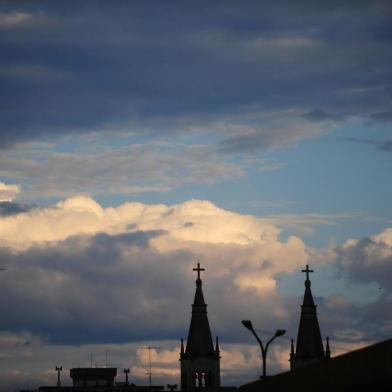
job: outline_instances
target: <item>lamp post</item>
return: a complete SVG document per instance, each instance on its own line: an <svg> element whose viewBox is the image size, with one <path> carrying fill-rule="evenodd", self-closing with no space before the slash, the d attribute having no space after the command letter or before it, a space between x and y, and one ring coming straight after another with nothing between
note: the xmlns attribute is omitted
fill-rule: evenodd
<svg viewBox="0 0 392 392"><path fill-rule="evenodd" d="M280 329L276 330L276 331L272 338L267 342L265 348L261 340L254 330L252 323L250 320L242 320L242 324L248 329L250 330L255 337L259 344L261 350L263 366L263 371L262 378L266 378L266 360L268 348L271 342L276 338L281 336L285 334L286 330Z"/></svg>

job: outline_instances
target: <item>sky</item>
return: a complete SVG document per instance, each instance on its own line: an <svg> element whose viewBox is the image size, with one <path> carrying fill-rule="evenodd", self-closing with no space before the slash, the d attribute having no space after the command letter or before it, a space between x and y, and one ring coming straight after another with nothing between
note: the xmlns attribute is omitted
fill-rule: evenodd
<svg viewBox="0 0 392 392"><path fill-rule="evenodd" d="M305 278L301 271L307 263L315 272L310 276L323 338L329 336L333 356L392 337L392 180L392 3L383 0L347 2L331 1L139 1L0 1L0 254L0 306L0 392L56 384L55 366L63 365L63 384L70 384L69 369L76 366L105 365L107 352L108 363L119 369L118 381L123 380L122 368L129 367L131 382L147 384L147 345L162 347L152 351L154 383L179 383L179 341L187 336L196 277L192 270L198 261L207 269L201 277L213 336L219 336L222 353L221 365L223 385L240 385L258 378L261 370L260 352L251 334L241 324L241 319L251 319L263 340L282 327L288 332L271 345L267 366L271 374L288 370L289 338L296 338Z"/></svg>

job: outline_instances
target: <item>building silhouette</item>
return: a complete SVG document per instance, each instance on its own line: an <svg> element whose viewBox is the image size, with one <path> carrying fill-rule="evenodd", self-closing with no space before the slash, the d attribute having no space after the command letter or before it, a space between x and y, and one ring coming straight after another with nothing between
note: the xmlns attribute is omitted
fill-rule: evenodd
<svg viewBox="0 0 392 392"><path fill-rule="evenodd" d="M259 380L238 387L221 387L220 376L220 351L217 337L214 346L207 314L207 305L204 300L200 272L205 270L198 265L193 270L197 272L196 287L189 330L185 348L182 338L180 355L181 377L181 392L199 391L240 392L297 392L327 392L331 391L342 392L370 392L374 391L385 392L392 390L392 339L332 358L331 359L328 338L325 353L323 345L316 309L312 294L309 273L314 272L307 267L302 272L306 273L305 289L295 350L293 339L291 343L290 370L270 377L264 377ZM163 392L164 385L137 385L128 382L128 369L124 369L126 376L125 382L116 382L117 368L70 368L70 375L73 381L73 386L61 386L59 377L57 386L45 386L38 388L39 392L141 392ZM174 390L177 385L167 385L167 389Z"/></svg>
<svg viewBox="0 0 392 392"><path fill-rule="evenodd" d="M310 270L308 265L306 265L306 269L301 271L306 273L305 288L303 303L301 306L301 313L296 344L296 349L294 352L294 344L292 340L291 344L290 365L290 369L293 370L298 368L330 357L329 342L327 337L326 353L324 350L317 314L316 305L315 305L311 290L311 282L308 274L315 271Z"/></svg>
<svg viewBox="0 0 392 392"><path fill-rule="evenodd" d="M337 356L330 359L309 363L292 371L285 372L240 386L238 392L335 392L390 392L392 389L392 338L385 341Z"/></svg>
<svg viewBox="0 0 392 392"><path fill-rule="evenodd" d="M117 368L74 368L70 370L70 376L73 381L73 387L80 388L90 387L88 388L96 387L112 387L115 385L114 380L117 374Z"/></svg>
<svg viewBox="0 0 392 392"><path fill-rule="evenodd" d="M117 368L113 367L101 367L79 368L70 368L70 377L72 380L72 386L62 386L58 384L57 386L42 386L38 388L38 392L101 392L161 392L165 389L163 385L137 385L128 383L128 377L126 377L126 382L116 382L115 379L117 375Z"/></svg>
<svg viewBox="0 0 392 392"><path fill-rule="evenodd" d="M185 350L183 341L181 338L181 350L180 354L181 370L181 391L192 391L205 387L216 388L220 388L220 355L218 339L217 337L215 347L214 346L207 314L207 304L205 303L202 288L202 281L200 277L200 272L205 270L198 264L194 271L197 271L196 290L192 310L191 320Z"/></svg>

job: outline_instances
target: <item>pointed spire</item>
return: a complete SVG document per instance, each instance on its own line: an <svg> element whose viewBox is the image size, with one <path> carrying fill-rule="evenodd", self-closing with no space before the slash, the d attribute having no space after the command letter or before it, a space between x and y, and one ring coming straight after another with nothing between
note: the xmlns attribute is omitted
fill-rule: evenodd
<svg viewBox="0 0 392 392"><path fill-rule="evenodd" d="M197 281L196 279L196 289L193 306L206 306L204 299L202 288L202 282L199 278Z"/></svg>
<svg viewBox="0 0 392 392"><path fill-rule="evenodd" d="M200 274L205 269L200 267L200 263L197 263L197 268L193 268L197 273L195 297L192 306L192 314L185 351L182 342L181 367L181 390L185 392L193 392L203 387L210 387L218 389L220 386L220 367L219 342L217 337L214 346L208 319L207 314L207 306L204 299Z"/></svg>
<svg viewBox="0 0 392 392"><path fill-rule="evenodd" d="M214 348L210 328L207 315L207 306L204 299L202 288L202 281L200 278L200 272L205 270L204 268L200 268L200 263L198 263L196 268L192 269L197 272L196 289L194 300L192 307L192 314L185 353L192 356L202 356L214 354Z"/></svg>
<svg viewBox="0 0 392 392"><path fill-rule="evenodd" d="M314 302L311 290L311 283L309 277L309 273L313 272L307 265L305 270L301 271L306 273L305 288L303 303L301 307L301 317L298 331L296 351L295 357L296 367L301 364L324 358L324 351L317 315L316 306Z"/></svg>
<svg viewBox="0 0 392 392"><path fill-rule="evenodd" d="M328 359L330 359L331 355L329 341L329 337L327 337L326 340L326 348L325 357Z"/></svg>

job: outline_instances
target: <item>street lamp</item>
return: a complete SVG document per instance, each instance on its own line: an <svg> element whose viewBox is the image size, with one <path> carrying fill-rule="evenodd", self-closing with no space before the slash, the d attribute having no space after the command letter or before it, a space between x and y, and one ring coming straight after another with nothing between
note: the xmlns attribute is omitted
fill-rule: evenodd
<svg viewBox="0 0 392 392"><path fill-rule="evenodd" d="M273 336L267 343L265 347L264 346L261 340L254 330L252 323L250 320L242 320L242 324L248 329L250 330L255 337L259 344L261 350L263 366L263 372L262 377L265 378L266 376L266 360L268 348L271 342L276 338L281 336L285 334L286 330L282 329L278 329Z"/></svg>

